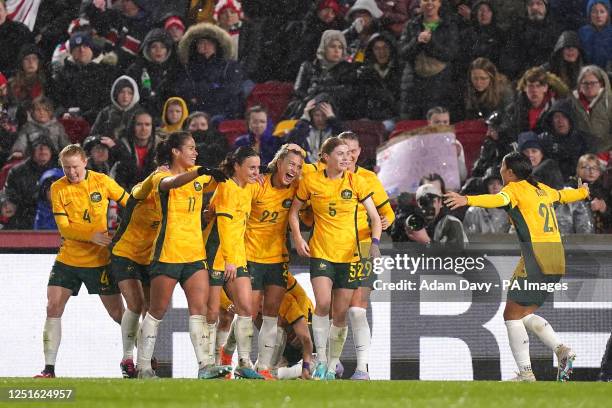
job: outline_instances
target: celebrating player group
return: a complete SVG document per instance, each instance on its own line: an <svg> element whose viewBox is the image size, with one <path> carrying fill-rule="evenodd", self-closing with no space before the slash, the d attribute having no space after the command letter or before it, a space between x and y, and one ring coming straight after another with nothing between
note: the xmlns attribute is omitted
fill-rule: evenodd
<svg viewBox="0 0 612 408"><path fill-rule="evenodd" d="M157 147L158 169L127 193L111 177L86 169L87 157L79 145L69 145L59 153L65 176L51 186L52 209L63 241L50 275L47 290L47 315L43 335L45 367L37 377L53 378L62 333L61 318L67 301L85 284L89 294L98 294L109 315L120 325L123 349L121 372L125 378L156 378L153 353L159 328L177 283L181 285L187 300L189 318L188 327L198 366L198 378L207 379L233 376L254 379L296 378L334 380L342 369L340 362L350 320L357 356L357 367L351 379L369 380L368 366L370 334L366 311L373 282L371 260L380 256L380 235L395 219L387 194L374 173L356 165L360 152L358 136L348 131L323 142L318 163L304 164L305 152L296 144L282 145L265 173L260 175L260 159L255 149L243 146L230 153L218 169L195 166L197 154L194 138L187 132L174 132ZM467 197L449 192L445 203L452 208L468 205L507 208L521 241L533 243L523 254L514 278L556 281L564 268L563 251L551 204L555 201L570 202L588 197L588 188L558 191L532 180L530 162L512 154L503 159L502 171L505 187L498 195ZM561 378L568 378L576 354L560 342L547 321L533 314L545 297L539 293L509 293L505 316L511 347L520 370L519 380L532 381L526 329L532 330L558 354ZM289 271L288 231L298 254L309 258L310 276L315 298L314 305ZM108 233L107 212L111 199L124 208L121 225L113 237ZM254 326L259 328L257 361L251 362L251 348ZM304 225L312 229L310 239L305 241L299 228ZM537 223L543 210L548 214L545 226ZM237 367L231 366L234 349L238 354ZM538 247L534 244L552 242L552 246Z"/></svg>

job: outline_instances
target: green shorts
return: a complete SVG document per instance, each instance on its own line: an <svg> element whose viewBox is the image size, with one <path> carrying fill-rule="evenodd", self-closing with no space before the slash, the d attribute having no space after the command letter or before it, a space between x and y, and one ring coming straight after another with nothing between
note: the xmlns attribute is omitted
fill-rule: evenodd
<svg viewBox="0 0 612 408"><path fill-rule="evenodd" d="M187 263L167 263L156 261L151 264L150 271L150 279L153 280L156 276L163 275L167 276L176 280L182 285L197 271L207 269L207 265L205 260L196 261Z"/></svg>
<svg viewBox="0 0 612 408"><path fill-rule="evenodd" d="M323 259L315 258L310 258L310 275L311 279L322 276L330 278L333 283L333 289L355 289L359 287L359 278L360 262L346 263L334 263Z"/></svg>
<svg viewBox="0 0 612 408"><path fill-rule="evenodd" d="M223 271L209 269L209 286L224 286L225 282L224 275L225 272ZM237 267L237 278L246 277L250 278L251 277L249 272L248 267Z"/></svg>
<svg viewBox="0 0 612 408"><path fill-rule="evenodd" d="M149 265L143 265L135 262L131 259L115 255L111 255L110 272L114 281L118 283L123 280L134 279L141 281L143 285L148 286L150 282L149 269Z"/></svg>
<svg viewBox="0 0 612 408"><path fill-rule="evenodd" d="M71 266L55 261L49 277L48 286L58 286L66 288L72 291L73 296L77 296L83 282L87 289L89 294L108 295L112 295L120 293L116 283L112 280L108 270L108 266L94 267L79 267Z"/></svg>
<svg viewBox="0 0 612 408"><path fill-rule="evenodd" d="M267 286L273 285L286 288L287 284L288 270L288 263L286 262L267 264L259 263L248 261L247 264L251 277L251 285L253 290L262 290Z"/></svg>
<svg viewBox="0 0 612 408"><path fill-rule="evenodd" d="M359 287L365 287L373 289L374 282L377 278L375 273L373 273L372 268L372 263L371 259L362 258L360 264L358 275L359 279Z"/></svg>
<svg viewBox="0 0 612 408"><path fill-rule="evenodd" d="M541 306L547 298L555 290L546 290L541 288L546 287L552 287L561 280L562 275L549 275L543 274L535 261L531 256L523 257L526 274L527 273L526 277L516 275L512 277L511 283L507 295L507 299L524 306L529 306L534 305Z"/></svg>

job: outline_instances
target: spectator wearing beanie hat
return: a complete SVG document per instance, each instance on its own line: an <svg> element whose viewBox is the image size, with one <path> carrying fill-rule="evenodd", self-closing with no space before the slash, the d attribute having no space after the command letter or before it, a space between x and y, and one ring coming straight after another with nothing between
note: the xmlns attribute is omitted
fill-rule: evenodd
<svg viewBox="0 0 612 408"><path fill-rule="evenodd" d="M286 80L293 81L297 75L300 65L306 61L311 61L315 59L316 53L322 34L327 30L338 30L342 31L348 25L342 14L342 10L338 0L319 0L315 8L310 11L302 21L298 22L290 37L288 44L291 44L287 54L285 74L286 72Z"/></svg>
<svg viewBox="0 0 612 408"><path fill-rule="evenodd" d="M108 103L108 97L115 74L114 67L101 61L102 57L96 56L98 51L89 34L84 32L74 32L69 41L70 55L54 77L54 85L53 98L59 105L59 112L66 112L71 108L79 108L80 115L93 125L98 112Z"/></svg>
<svg viewBox="0 0 612 408"><path fill-rule="evenodd" d="M562 174L556 161L545 156L545 152L541 138L535 132L529 131L518 134L518 149L524 156L528 157L532 165L533 169L532 173L537 180L555 189L562 189L564 183Z"/></svg>
<svg viewBox="0 0 612 408"><path fill-rule="evenodd" d="M176 45L182 38L184 34L186 29L184 24L180 17L176 16L169 16L165 21L164 28L168 33L172 39Z"/></svg>
<svg viewBox="0 0 612 408"><path fill-rule="evenodd" d="M10 93L12 101L23 106L37 97L48 94L46 73L44 71L44 62L41 50L37 47L31 44L27 44L21 48L19 55L19 65L16 73L10 81Z"/></svg>
<svg viewBox="0 0 612 408"><path fill-rule="evenodd" d="M589 23L579 29L579 34L581 45L585 51L587 63L596 65L605 70L612 71L612 27L610 15L610 0L590 0L587 5L587 19Z"/></svg>

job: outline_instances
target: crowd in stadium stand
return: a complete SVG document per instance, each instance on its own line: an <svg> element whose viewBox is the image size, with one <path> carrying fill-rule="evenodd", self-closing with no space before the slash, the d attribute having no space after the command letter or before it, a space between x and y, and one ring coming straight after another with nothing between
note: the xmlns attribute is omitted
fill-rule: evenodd
<svg viewBox="0 0 612 408"><path fill-rule="evenodd" d="M267 164L281 144L289 140L302 146L313 163L324 140L344 130L376 129L376 137L361 140L370 153L403 124L429 119L436 114L448 114L452 123L477 120L487 124L476 160L467 163L462 191L470 194L498 192L502 184L498 169L503 155L516 149L529 157L539 180L555 188L574 186L581 180L590 184L591 200L556 208L562 233L612 233L612 95L610 85L612 70L612 30L609 0L242 0L61 0L41 2L33 28L11 19L4 0L0 2L0 229L55 229L48 197L50 183L64 175L57 167L57 153L70 142L82 143L89 156L88 168L111 175L128 190L154 170L155 145L171 132L183 129L193 132L199 151L198 164L215 166L233 146L253 145ZM472 209L465 214L453 214L468 233L508 232L507 218L495 210ZM414 210L415 194L401 195L396 204L400 226L392 229L394 240L410 239L402 221ZM444 193L444 179L438 186L427 194ZM462 146L458 143L458 160L465 165ZM374 167L371 153L363 165ZM447 210L442 209L436 217L447 217ZM426 184L437 178L424 174Z"/></svg>

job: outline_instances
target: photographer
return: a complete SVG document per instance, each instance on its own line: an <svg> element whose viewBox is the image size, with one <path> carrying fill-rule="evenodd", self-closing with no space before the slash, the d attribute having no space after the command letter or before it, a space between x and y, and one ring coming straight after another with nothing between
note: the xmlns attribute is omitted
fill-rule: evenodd
<svg viewBox="0 0 612 408"><path fill-rule="evenodd" d="M467 237L464 231L462 222L457 218L449 214L449 211L443 206L442 197L442 193L439 188L432 184L424 184L419 187L416 192L416 198L418 207L412 215L407 217L404 226L407 237L411 241L424 244L430 244L431 242L449 244L465 245L468 241Z"/></svg>

